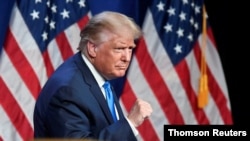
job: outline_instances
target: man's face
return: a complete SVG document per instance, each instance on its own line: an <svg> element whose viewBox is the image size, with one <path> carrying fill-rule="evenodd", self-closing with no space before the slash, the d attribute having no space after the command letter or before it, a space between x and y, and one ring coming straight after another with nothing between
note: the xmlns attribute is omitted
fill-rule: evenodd
<svg viewBox="0 0 250 141"><path fill-rule="evenodd" d="M96 54L95 60L94 63L95 68L107 79L112 79L124 76L129 65L131 60L132 52L132 51L135 47L133 36L131 36L131 34L125 32L121 32L124 34L117 36L119 35L109 33L107 35L109 39L108 40L97 45L95 50Z"/></svg>

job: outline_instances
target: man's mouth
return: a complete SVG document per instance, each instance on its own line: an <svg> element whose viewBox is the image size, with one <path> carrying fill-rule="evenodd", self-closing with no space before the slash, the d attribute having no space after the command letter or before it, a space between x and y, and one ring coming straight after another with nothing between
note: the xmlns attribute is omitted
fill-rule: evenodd
<svg viewBox="0 0 250 141"><path fill-rule="evenodd" d="M119 66L116 68L123 70L127 69L127 67L125 66Z"/></svg>

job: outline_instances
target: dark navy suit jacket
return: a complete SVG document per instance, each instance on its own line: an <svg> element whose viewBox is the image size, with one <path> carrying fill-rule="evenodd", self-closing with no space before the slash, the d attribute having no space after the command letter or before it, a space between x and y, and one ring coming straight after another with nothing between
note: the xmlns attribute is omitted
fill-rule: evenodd
<svg viewBox="0 0 250 141"><path fill-rule="evenodd" d="M67 60L59 67L49 79L42 90L36 102L34 113L34 138L86 138L102 140L119 141L135 141L136 139L128 122L125 118L116 96L115 99L116 106L119 114L120 120L114 123L107 104L100 88L94 77L82 58L80 52L79 52Z"/></svg>

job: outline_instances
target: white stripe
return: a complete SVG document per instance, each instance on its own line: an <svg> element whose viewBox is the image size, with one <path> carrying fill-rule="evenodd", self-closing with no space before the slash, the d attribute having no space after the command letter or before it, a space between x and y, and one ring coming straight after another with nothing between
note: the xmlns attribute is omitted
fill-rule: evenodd
<svg viewBox="0 0 250 141"><path fill-rule="evenodd" d="M161 140L163 140L163 126L164 124L168 124L167 118L164 113L164 112L159 104L158 100L157 99L151 89L147 82L148 81L144 79L143 73L138 67L139 65L136 58L134 57L132 62L131 63L127 78L129 83L130 83L131 88L137 97L146 101L150 103L152 107L153 111L153 112L149 118L149 119L153 126L155 131L160 139Z"/></svg>
<svg viewBox="0 0 250 141"><path fill-rule="evenodd" d="M208 118L211 125L215 124L219 125L220 124L225 124L221 116L220 117L220 113L217 106L216 105L214 101L211 97L210 95L209 97L209 103L204 109L204 113L205 111L206 115Z"/></svg>
<svg viewBox="0 0 250 141"><path fill-rule="evenodd" d="M53 39L49 44L47 49L50 60L53 66L54 70L62 63L63 63L63 60L61 52L59 49L58 44L57 44L55 39Z"/></svg>
<svg viewBox="0 0 250 141"><path fill-rule="evenodd" d="M28 28L23 20L19 10L15 4L13 7L13 9L10 21L10 30L12 31L13 35L18 43L20 48L24 54L27 59L34 70L37 76L40 81L40 86L44 86L43 85L47 79L47 76L44 63L42 58L41 53L35 41L30 33Z"/></svg>
<svg viewBox="0 0 250 141"><path fill-rule="evenodd" d="M24 113L24 114L32 127L33 125L33 111L35 103L35 99L34 98L22 80L12 64L12 63L8 57L4 49L3 48L0 58L0 75L18 104Z"/></svg>
<svg viewBox="0 0 250 141"><path fill-rule="evenodd" d="M75 53L79 50L77 50L80 40L80 31L81 31L77 23L73 24L69 27L69 28L65 30L65 34L68 40L70 45L73 52L74 53Z"/></svg>
<svg viewBox="0 0 250 141"><path fill-rule="evenodd" d="M23 140L19 134L16 130L16 129L13 125L11 121L8 117L8 116L5 112L1 105L0 106L0 136L3 140L4 141L21 141Z"/></svg>
<svg viewBox="0 0 250 141"><path fill-rule="evenodd" d="M155 64L161 75L161 76L168 87L174 99L177 106L181 113L185 123L188 124L197 124L194 114L192 111L190 103L187 101L189 101L180 81L170 60L164 49L163 45L162 45L154 26L153 19L150 11L147 11L146 19L144 22L143 29L145 41L147 45L150 54Z"/></svg>

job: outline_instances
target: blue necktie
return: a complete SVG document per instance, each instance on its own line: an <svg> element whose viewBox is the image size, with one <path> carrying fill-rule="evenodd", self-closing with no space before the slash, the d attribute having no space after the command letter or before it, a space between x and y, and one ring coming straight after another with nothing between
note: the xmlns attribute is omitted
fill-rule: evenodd
<svg viewBox="0 0 250 141"><path fill-rule="evenodd" d="M106 81L103 86L105 90L106 96L106 100L108 104L109 108L113 118L114 122L118 121L117 120L115 109L114 104L114 99L110 85L111 84L107 81Z"/></svg>

